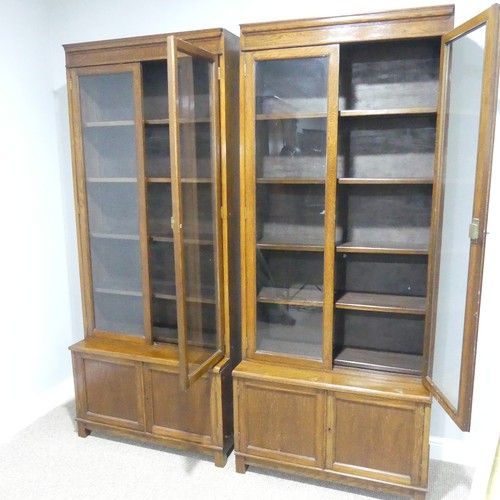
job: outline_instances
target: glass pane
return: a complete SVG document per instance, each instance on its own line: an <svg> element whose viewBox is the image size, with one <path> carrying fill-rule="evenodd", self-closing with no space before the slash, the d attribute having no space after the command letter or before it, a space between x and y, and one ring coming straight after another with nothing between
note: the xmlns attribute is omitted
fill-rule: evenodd
<svg viewBox="0 0 500 500"><path fill-rule="evenodd" d="M145 125L145 158L146 176L152 178L171 178L170 155L168 97L168 72L166 60L142 63L143 91L143 109Z"/></svg>
<svg viewBox="0 0 500 500"><path fill-rule="evenodd" d="M179 54L178 62L179 114L180 174L182 188L182 229L184 248L184 278L186 301L186 324L187 344L191 353L196 351L198 364L211 357L220 346L219 329L216 302L218 296L217 284L216 235L215 225L216 207L215 175L213 161L213 130L210 106L212 89L211 78L213 63L201 58Z"/></svg>
<svg viewBox="0 0 500 500"><path fill-rule="evenodd" d="M256 110L257 114L275 115L305 113L327 113L327 103L326 99L327 91L328 58L324 57L315 58L305 58L258 61L256 65Z"/></svg>
<svg viewBox="0 0 500 500"><path fill-rule="evenodd" d="M133 95L133 77L131 73L119 73L81 76L79 81L83 136L83 145L87 190L88 215L95 321L95 329L133 335L144 334L143 315L143 300L139 235L138 194L136 163L134 102Z"/></svg>
<svg viewBox="0 0 500 500"><path fill-rule="evenodd" d="M257 330L256 347L258 351L280 353L322 359L322 317L323 295L323 252L318 252L269 250L257 249Z"/></svg>
<svg viewBox="0 0 500 500"><path fill-rule="evenodd" d="M447 47L450 52L449 83L449 106L446 118L447 128L445 141L446 149L444 158L445 166L444 197L442 239L440 254L439 285L432 378L435 383L454 407L458 406L460 375L469 260L470 242L468 231L472 216L476 170L484 56L485 25L454 41Z"/></svg>
<svg viewBox="0 0 500 500"><path fill-rule="evenodd" d="M255 167L257 187L255 204L256 220L256 268L257 309L256 348L258 352L276 353L322 360L323 303L323 263L326 163L328 64L328 57L256 61Z"/></svg>

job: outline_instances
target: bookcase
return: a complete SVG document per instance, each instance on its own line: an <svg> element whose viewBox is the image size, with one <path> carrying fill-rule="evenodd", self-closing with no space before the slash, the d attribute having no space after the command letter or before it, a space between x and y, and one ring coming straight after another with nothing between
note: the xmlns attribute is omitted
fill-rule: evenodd
<svg viewBox="0 0 500 500"><path fill-rule="evenodd" d="M469 425L474 350L486 212L498 74L498 5L453 31L453 5L352 16L241 25L241 97L242 187L243 361L235 368L235 447L237 471L242 472L251 464L418 498L425 497L429 454L430 405L433 395L463 430ZM453 313L442 305L456 280L466 282ZM456 315L463 321L451 334L441 314ZM460 200L466 208L459 224L449 200ZM465 68L459 61L475 46L474 67ZM469 238L469 224L476 215L481 228ZM456 363L460 371L450 383L448 367ZM465 352L453 361L451 350Z"/></svg>
<svg viewBox="0 0 500 500"><path fill-rule="evenodd" d="M239 322L238 153L238 114L233 104L238 100L238 38L223 29L208 30L65 45L79 248L85 330L85 339L72 346L79 435L86 436L93 430L147 442L190 449L212 455L216 465L223 466L232 445L232 410L231 371L240 358Z"/></svg>

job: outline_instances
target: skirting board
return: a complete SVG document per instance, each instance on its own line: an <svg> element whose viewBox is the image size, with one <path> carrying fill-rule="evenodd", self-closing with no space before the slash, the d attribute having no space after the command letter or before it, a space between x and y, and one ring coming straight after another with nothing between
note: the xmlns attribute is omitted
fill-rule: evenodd
<svg viewBox="0 0 500 500"><path fill-rule="evenodd" d="M74 398L74 389L73 378L70 377L44 393L35 396L20 398L16 403L16 411L2 416L2 424L0 427L0 443L4 443L10 440L13 436L56 407L65 403Z"/></svg>
<svg viewBox="0 0 500 500"><path fill-rule="evenodd" d="M460 464L468 466L475 467L475 459L476 455L470 441L446 438L431 436L430 439L430 458L438 460Z"/></svg>

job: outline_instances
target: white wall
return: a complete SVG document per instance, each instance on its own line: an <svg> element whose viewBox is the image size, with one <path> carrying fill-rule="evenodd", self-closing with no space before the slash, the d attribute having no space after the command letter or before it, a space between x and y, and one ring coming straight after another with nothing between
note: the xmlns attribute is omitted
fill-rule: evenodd
<svg viewBox="0 0 500 500"><path fill-rule="evenodd" d="M45 396L55 387L71 377L67 346L82 335L80 304L67 114L63 43L69 43L213 27L224 27L237 34L240 23L321 16L331 16L439 4L435 1L397 0L330 2L319 0L272 2L265 0L238 2L231 0L194 0L182 2L170 0L43 0L7 1L0 23L5 25L0 31L2 60L5 76L0 83L1 110L8 127L2 138L8 147L2 149L4 180L0 187L5 233L6 258L2 259L4 287L9 292L10 302L4 323L6 343L0 388L10 398L13 418L22 423L28 401ZM495 355L495 284L500 276L493 257L499 254L500 221L495 221L492 211L484 282L472 433L466 434L459 432L437 404L434 408L431 427L433 456L466 463L477 463L478 444L492 441L490 433L495 424L490 417L493 400L490 396L492 379L497 381ZM490 0L458 0L456 4L456 25L490 6ZM497 174L492 181L491 200L500 198L500 178ZM16 394L27 404L14 403ZM14 214L10 220L5 217Z"/></svg>
<svg viewBox="0 0 500 500"><path fill-rule="evenodd" d="M49 18L47 9L43 2L3 0L0 21L0 59L2 66L0 85L1 130L0 135L0 205L2 240L0 266L0 277L3 291L1 302L2 332L0 372L0 392L2 396L0 439L26 425L59 402L62 393L69 394L69 379L71 367L67 346L79 332L73 331L70 322L71 309L69 305L65 226L61 206L62 192L67 190L67 185L62 186L59 159L57 154L56 121L52 85L53 75L50 60Z"/></svg>

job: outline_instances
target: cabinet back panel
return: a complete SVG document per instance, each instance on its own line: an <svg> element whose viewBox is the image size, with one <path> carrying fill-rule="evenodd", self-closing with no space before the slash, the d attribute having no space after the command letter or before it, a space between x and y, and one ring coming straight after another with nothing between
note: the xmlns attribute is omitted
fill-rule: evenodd
<svg viewBox="0 0 500 500"><path fill-rule="evenodd" d="M339 254L336 260L336 290L355 292L390 294L410 296L425 296L427 288L427 256L370 254Z"/></svg>
<svg viewBox="0 0 500 500"><path fill-rule="evenodd" d="M407 41L365 43L342 47L341 54L340 109L384 109L414 107L437 107L440 54L440 39L416 39Z"/></svg>
<svg viewBox="0 0 500 500"><path fill-rule="evenodd" d="M334 342L336 346L341 346L382 351L421 355L423 348L424 316L360 311L344 311L336 310Z"/></svg>
<svg viewBox="0 0 500 500"><path fill-rule="evenodd" d="M145 119L166 119L168 116L168 108L167 61L157 61L155 62L142 63L143 87L143 111Z"/></svg>
<svg viewBox="0 0 500 500"><path fill-rule="evenodd" d="M274 237L284 237L301 241L301 239L314 239L320 243L324 241L324 226L325 192L324 186L288 186L278 185L276 186L258 186L256 203L257 215L257 235L262 234L265 239L272 241Z"/></svg>
<svg viewBox="0 0 500 500"><path fill-rule="evenodd" d="M435 124L435 117L430 115L407 118L386 116L381 118L345 119L341 121L340 148L338 160L338 177L369 178L432 178L434 174Z"/></svg>
<svg viewBox="0 0 500 500"><path fill-rule="evenodd" d="M394 186L374 185L376 186L345 186L339 198L337 227L342 229L344 241L371 242L383 242L401 245L428 244L430 229L432 190L432 186L422 185Z"/></svg>

